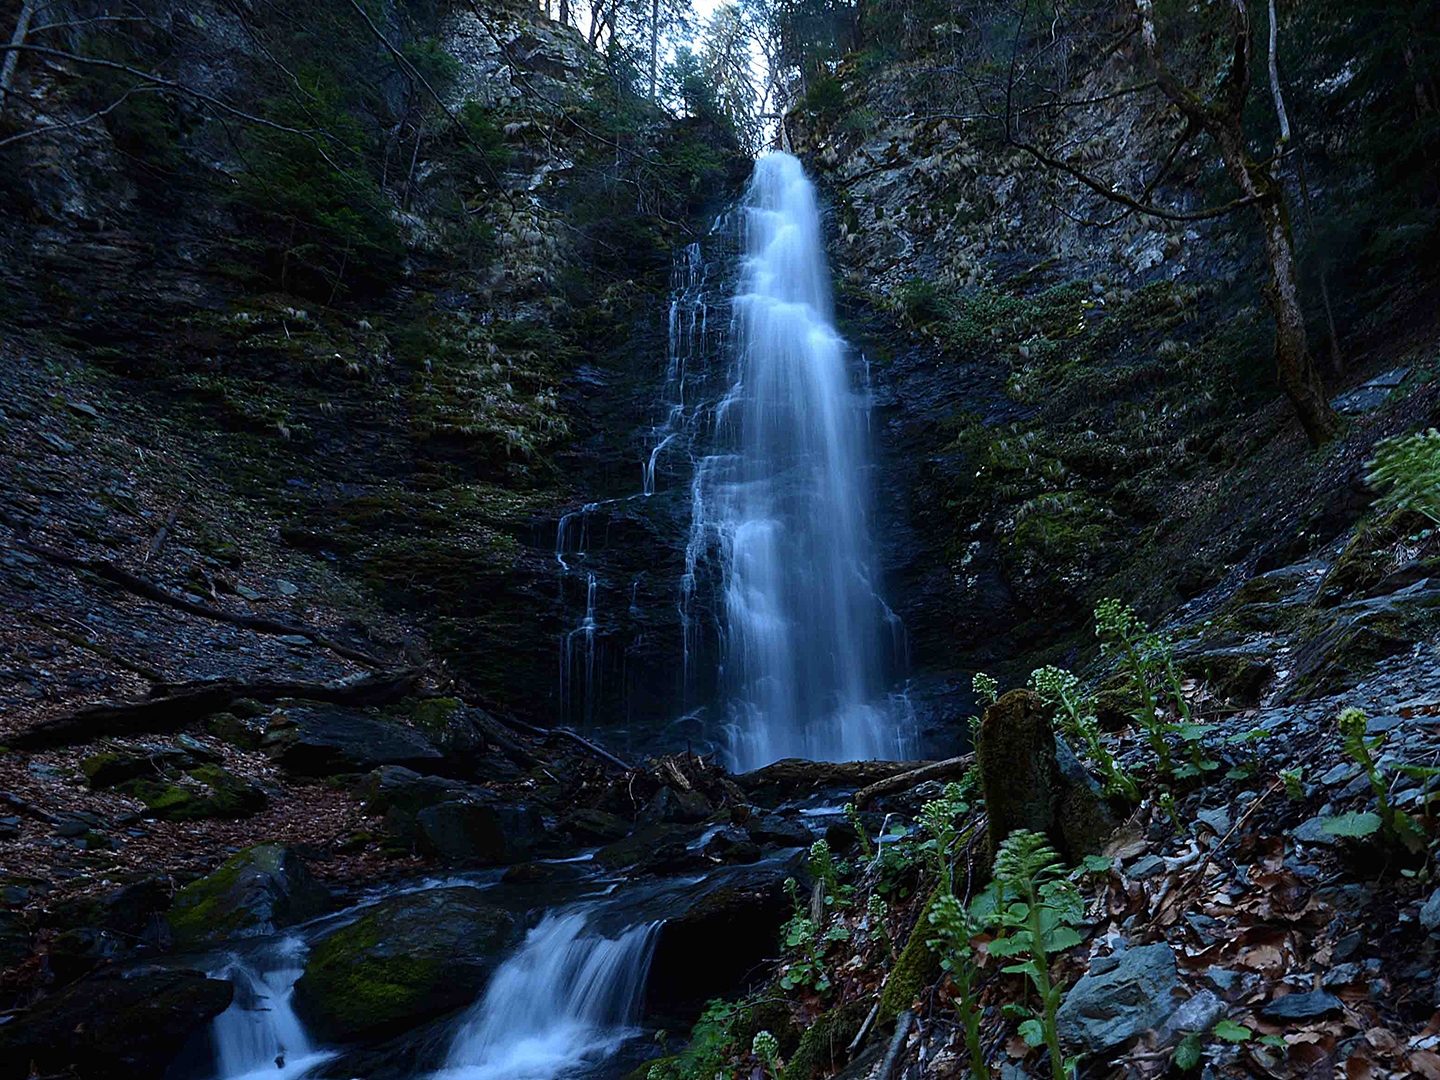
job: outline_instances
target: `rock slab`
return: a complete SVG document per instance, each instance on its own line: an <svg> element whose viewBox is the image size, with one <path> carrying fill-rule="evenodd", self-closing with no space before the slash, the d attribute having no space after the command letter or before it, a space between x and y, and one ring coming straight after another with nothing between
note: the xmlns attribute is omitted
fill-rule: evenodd
<svg viewBox="0 0 1440 1080"><path fill-rule="evenodd" d="M1162 943L1134 948L1096 962L1068 993L1056 1017L1059 1034L1064 1042L1084 1047L1087 1052L1098 1053L1122 1043L1141 1032L1164 1023L1175 1011L1174 993L1179 987L1175 957L1171 947Z"/></svg>

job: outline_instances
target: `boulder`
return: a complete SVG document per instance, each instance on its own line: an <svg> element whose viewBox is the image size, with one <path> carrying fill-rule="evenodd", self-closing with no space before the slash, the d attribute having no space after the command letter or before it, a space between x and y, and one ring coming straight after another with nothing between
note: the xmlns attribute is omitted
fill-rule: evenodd
<svg viewBox="0 0 1440 1080"><path fill-rule="evenodd" d="M622 839L630 833L631 825L618 815L595 809L580 808L572 811L562 817L559 822L559 829L578 842L603 844Z"/></svg>
<svg viewBox="0 0 1440 1080"><path fill-rule="evenodd" d="M147 816L168 821L187 821L207 819L230 819L247 817L266 807L267 797L261 789L240 779L219 765L207 764L189 770L188 776L199 784L185 784L166 780L134 779L120 785L117 789L146 803Z"/></svg>
<svg viewBox="0 0 1440 1080"><path fill-rule="evenodd" d="M761 968L767 956L772 956L779 928L793 910L782 883L797 870L793 862L768 861L751 866L729 868L716 872L706 884L681 900L682 907L664 923L655 947L647 990L650 999L672 1007L687 1003L700 1004L710 998L731 991Z"/></svg>
<svg viewBox="0 0 1440 1080"><path fill-rule="evenodd" d="M131 977L86 980L46 999L0 1028L0 1080L21 1080L32 1075L31 1064L43 1075L64 1075L85 1080L151 1080L163 1074L189 1038L232 1003L233 984L189 971L159 971Z"/></svg>
<svg viewBox="0 0 1440 1080"><path fill-rule="evenodd" d="M546 836L542 815L534 805L512 802L486 789L445 778L422 775L401 766L385 766L368 775L359 790L369 814L384 814L387 831L425 853L454 862L507 863L522 861Z"/></svg>
<svg viewBox="0 0 1440 1080"><path fill-rule="evenodd" d="M90 755L82 761L81 768L90 787L97 790L116 786L144 777L153 777L169 768L181 768L195 763L186 752L171 746L139 746L128 750L111 750Z"/></svg>
<svg viewBox="0 0 1440 1080"><path fill-rule="evenodd" d="M1087 1052L1100 1053L1166 1021L1175 1012L1174 992L1180 988L1174 954L1170 946L1162 943L1133 948L1092 962L1090 969L1068 992L1056 1016L1057 1029L1064 1043L1083 1047Z"/></svg>
<svg viewBox="0 0 1440 1080"><path fill-rule="evenodd" d="M704 795L697 791L680 791L667 786L659 789L642 810L637 819L638 825L649 826L673 822L684 823L694 823L702 821L712 816L714 809Z"/></svg>
<svg viewBox="0 0 1440 1080"><path fill-rule="evenodd" d="M298 854L290 848L277 845L259 845L237 854L209 875L186 886L177 895L166 918L178 947L188 947L235 937L261 935L314 918L328 911L332 902L328 890L314 879Z"/></svg>
<svg viewBox="0 0 1440 1080"><path fill-rule="evenodd" d="M762 845L773 844L782 847L803 847L808 849L814 840L814 833L799 820L783 818L776 814L767 814L750 822L748 829L751 839Z"/></svg>
<svg viewBox="0 0 1440 1080"><path fill-rule="evenodd" d="M367 910L358 920L328 934L314 945L294 992L294 1007L318 1040L332 1042L372 1041L384 1038L474 1002L511 946L520 939L522 928L514 914L487 903L484 891L467 885L422 891L395 897Z"/></svg>
<svg viewBox="0 0 1440 1080"><path fill-rule="evenodd" d="M298 707L286 710L272 721L261 743L269 756L289 772L309 776L325 776L342 773L367 772L383 765L398 765L427 772L447 771L445 757L423 733L414 729L342 709Z"/></svg>

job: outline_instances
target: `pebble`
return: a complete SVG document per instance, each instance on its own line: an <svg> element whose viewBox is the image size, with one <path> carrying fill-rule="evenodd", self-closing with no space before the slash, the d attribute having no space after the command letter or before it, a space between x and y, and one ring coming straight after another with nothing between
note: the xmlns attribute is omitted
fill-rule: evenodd
<svg viewBox="0 0 1440 1080"><path fill-rule="evenodd" d="M1342 1004L1339 999L1322 990L1299 994L1290 994L1272 1001L1264 1006L1261 1010L1262 1015L1269 1019L1286 1020L1300 1020L1317 1018L1342 1009Z"/></svg>
<svg viewBox="0 0 1440 1080"><path fill-rule="evenodd" d="M299 590L295 584L283 579L277 579L276 586L279 592L285 596L293 596L297 594Z"/></svg>

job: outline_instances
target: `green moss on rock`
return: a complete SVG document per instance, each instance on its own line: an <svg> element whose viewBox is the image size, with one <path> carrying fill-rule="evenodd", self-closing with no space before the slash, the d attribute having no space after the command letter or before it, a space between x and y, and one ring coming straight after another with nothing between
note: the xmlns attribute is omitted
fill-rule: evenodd
<svg viewBox="0 0 1440 1080"><path fill-rule="evenodd" d="M839 1006L823 1014L806 1028L799 1044L781 1071L779 1080L810 1080L830 1073L844 1058L846 1049L868 1016L871 1004L868 1000L861 1000Z"/></svg>
<svg viewBox="0 0 1440 1080"><path fill-rule="evenodd" d="M211 873L180 890L167 916L177 945L183 947L240 936L265 933L323 914L330 907L330 895L310 874L300 857L288 848L277 845L259 845L237 854Z"/></svg>
<svg viewBox="0 0 1440 1080"><path fill-rule="evenodd" d="M886 981L881 994L878 1015L878 1020L890 1020L903 1010L909 1009L924 988L938 979L941 972L941 956L928 947L927 941L934 935L928 919L929 913L942 892L938 887L927 900L920 913L918 920Z"/></svg>
<svg viewBox="0 0 1440 1080"><path fill-rule="evenodd" d="M295 991L296 1007L319 1038L332 1041L369 1040L410 1028L475 1000L520 929L512 913L485 903L485 893L472 887L453 887L398 897L369 910L360 918L323 938L312 950Z"/></svg>

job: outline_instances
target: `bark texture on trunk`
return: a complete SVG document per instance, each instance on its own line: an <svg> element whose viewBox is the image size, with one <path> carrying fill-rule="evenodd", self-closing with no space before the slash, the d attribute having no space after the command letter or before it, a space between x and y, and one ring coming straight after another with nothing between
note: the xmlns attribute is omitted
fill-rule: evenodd
<svg viewBox="0 0 1440 1080"><path fill-rule="evenodd" d="M1229 68L1214 98L1207 100L1185 87L1162 60L1154 24L1152 0L1135 0L1143 44L1164 95L1187 116L1215 139L1229 176L1256 208L1263 232L1270 279L1265 291L1276 329L1276 379L1291 403L1311 444L1317 447L1335 436L1341 427L1338 415L1330 408L1324 386L1309 350L1303 312L1300 303L1293 239L1282 184L1247 154L1242 117L1250 86L1251 24L1248 0L1231 0L1233 50ZM1284 116L1276 75L1277 109Z"/></svg>

